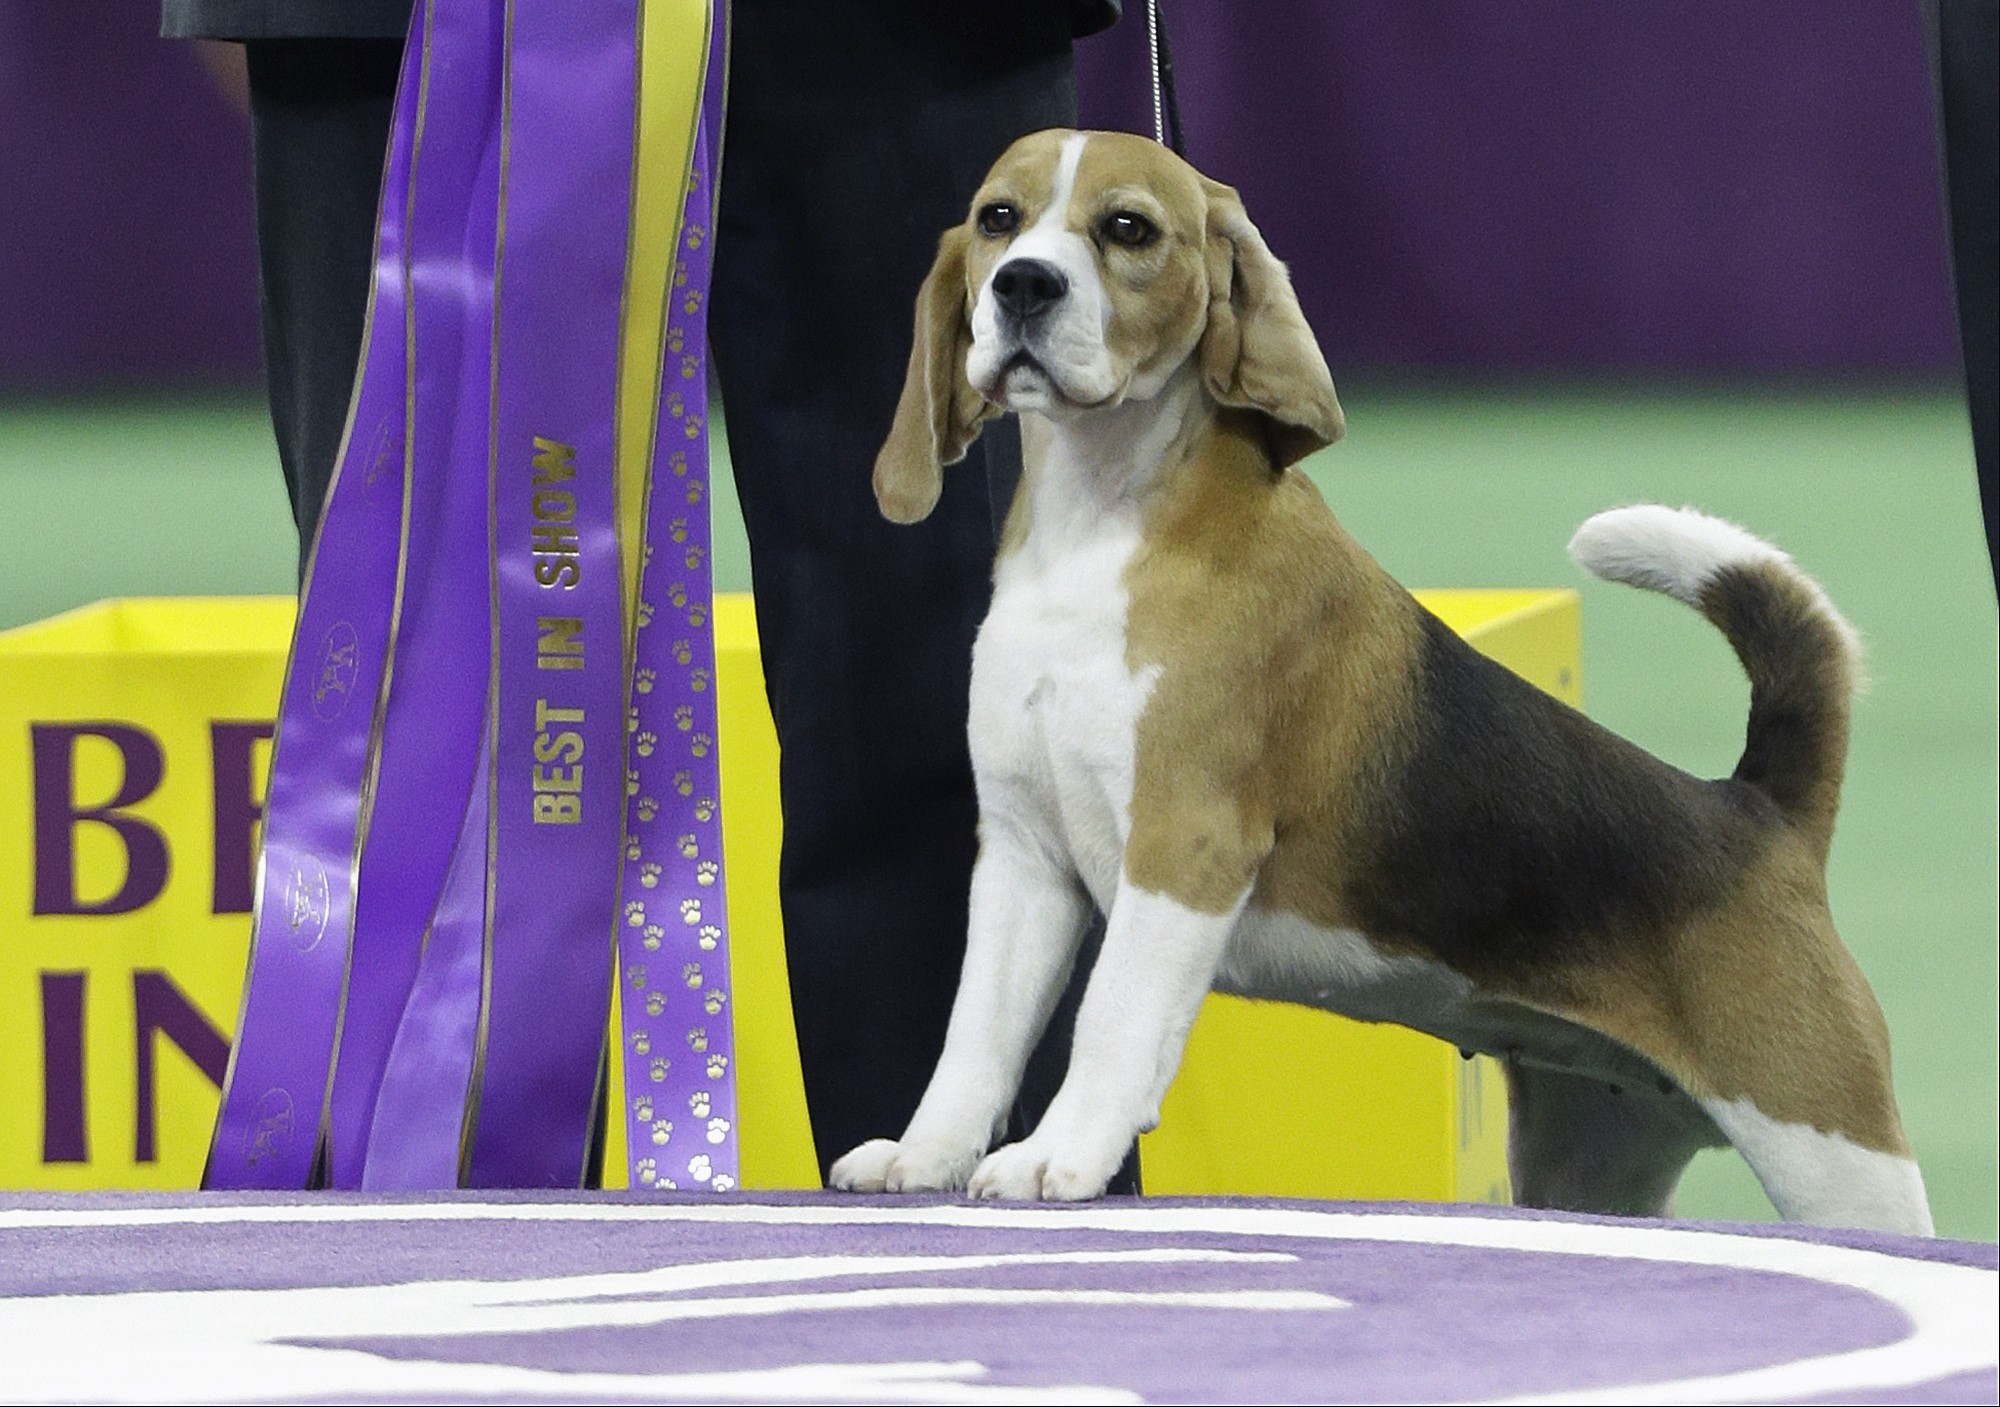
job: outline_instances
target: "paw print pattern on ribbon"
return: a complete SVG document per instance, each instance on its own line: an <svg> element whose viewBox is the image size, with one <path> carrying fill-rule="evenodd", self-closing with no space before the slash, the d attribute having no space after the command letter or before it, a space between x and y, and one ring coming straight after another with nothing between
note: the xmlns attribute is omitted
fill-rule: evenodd
<svg viewBox="0 0 2000 1407"><path fill-rule="evenodd" d="M625 987L627 1126L633 1185L661 1189L686 1186L725 1190L739 1185L732 1034L727 1013L727 918L717 763L716 656L712 632L711 557L705 304L711 250L705 136L693 164L693 190L668 316L659 390L660 429L652 471L636 616L642 628L669 614L662 629L636 631L627 728L627 812L619 932ZM684 1159L663 1152L676 1137L701 1147ZM683 1108L693 1120L678 1132L669 1118ZM646 827L671 826L656 838Z"/></svg>

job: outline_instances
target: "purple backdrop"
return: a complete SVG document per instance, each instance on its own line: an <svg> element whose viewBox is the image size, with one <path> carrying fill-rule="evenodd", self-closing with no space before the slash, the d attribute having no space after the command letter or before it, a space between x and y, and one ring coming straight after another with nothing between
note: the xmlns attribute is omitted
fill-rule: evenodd
<svg viewBox="0 0 2000 1407"><path fill-rule="evenodd" d="M1333 364L1502 371L1941 375L1956 367L1925 55L1917 0L1878 0L1833 11L1813 0L1612 7L1545 0L1503 7L1275 0L1168 0L1191 156L1237 187L1294 275ZM157 41L153 0L10 0L0 7L0 390L255 377L254 295L245 130L189 45ZM1079 51L1086 122L1151 130L1140 0L1128 0L1129 19Z"/></svg>
<svg viewBox="0 0 2000 1407"><path fill-rule="evenodd" d="M259 376L247 126L203 68L200 46L159 40L157 0L0 0L0 389L55 389L253 379Z"/></svg>

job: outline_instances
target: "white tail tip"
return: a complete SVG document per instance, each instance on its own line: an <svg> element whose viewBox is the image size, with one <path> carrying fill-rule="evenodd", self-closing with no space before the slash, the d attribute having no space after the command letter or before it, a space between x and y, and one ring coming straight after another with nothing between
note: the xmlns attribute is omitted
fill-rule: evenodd
<svg viewBox="0 0 2000 1407"><path fill-rule="evenodd" d="M1790 565L1789 555L1732 523L1686 508L1676 510L1657 505L1639 505L1600 512L1580 526L1569 545L1569 554L1578 564L1599 577L1661 592L1697 606L1703 586L1724 568L1762 563Z"/></svg>

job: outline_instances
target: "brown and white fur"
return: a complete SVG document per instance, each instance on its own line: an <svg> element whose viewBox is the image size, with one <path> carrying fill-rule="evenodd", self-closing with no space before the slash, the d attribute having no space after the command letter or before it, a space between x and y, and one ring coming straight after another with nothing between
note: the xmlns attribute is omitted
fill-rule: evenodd
<svg viewBox="0 0 2000 1407"><path fill-rule="evenodd" d="M1020 140L993 167L964 224L947 232L919 299L908 381L874 478L881 510L897 522L921 519L986 418L1020 412L1026 460L975 652L969 729L981 814L966 960L939 1067L902 1138L864 1143L833 1166L832 1185L849 1190L967 1189L978 1198L1081 1199L1100 1195L1137 1133L1153 1127L1203 996L1212 989L1403 1024L1505 1059L1510 1079L1512 1176L1520 1203L1601 1212L1660 1215L1696 1149L1733 1142L1786 1218L1928 1233L1932 1221L1891 1093L1887 1031L1870 989L1831 925L1823 886L1857 666L1852 631L1786 555L1733 526L1684 510L1625 508L1586 522L1571 550L1593 572L1682 598L1726 633L1754 684L1746 747L1733 777L1704 782L1667 766L1472 651L1388 576L1343 530L1294 463L1342 434L1332 379L1286 278L1232 191L1136 136L1048 131ZM1096 903L1108 926L1082 1002L1066 1082L1029 1138L991 1151Z"/></svg>

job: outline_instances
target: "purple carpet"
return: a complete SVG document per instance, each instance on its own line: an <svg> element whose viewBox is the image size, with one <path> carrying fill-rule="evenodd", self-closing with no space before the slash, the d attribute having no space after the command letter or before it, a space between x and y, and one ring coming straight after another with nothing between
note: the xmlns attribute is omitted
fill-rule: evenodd
<svg viewBox="0 0 2000 1407"><path fill-rule="evenodd" d="M1603 1220L1478 1208L1225 1199L1114 1200L1077 1208L1003 1208L948 1200L766 1194L739 1198L473 1194L430 1197L15 1194L0 1200L0 1396L10 1400L178 1401L1246 1401L1989 1402L1999 1396L2000 1285L1994 1246L1847 1233Z"/></svg>

